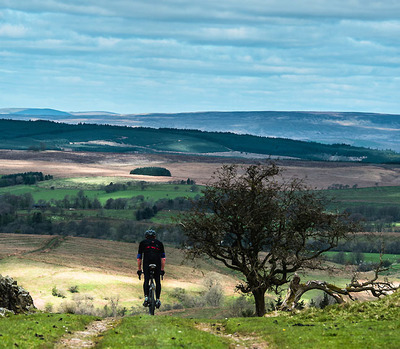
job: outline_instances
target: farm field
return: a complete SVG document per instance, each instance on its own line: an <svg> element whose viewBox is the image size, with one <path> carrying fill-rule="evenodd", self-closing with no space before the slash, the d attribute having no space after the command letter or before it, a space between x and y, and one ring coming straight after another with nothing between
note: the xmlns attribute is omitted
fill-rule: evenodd
<svg viewBox="0 0 400 349"><path fill-rule="evenodd" d="M62 200L66 197L75 198L80 193L92 200L97 199L103 207L109 199L129 199L133 197L140 197L145 201L154 202L160 199L174 199L180 197L193 198L201 194L202 185L193 186L185 184L154 183L150 182L143 185L141 181L118 177L75 177L73 178L61 178L49 180L32 185L19 185L0 188L0 195L6 193L13 195L31 194L35 202L42 200L49 202L53 200ZM353 207L362 206L367 206L379 208L389 206L400 207L400 186L353 188L337 190L327 190L326 194L335 200L329 208L342 210ZM134 213L130 210L95 210L91 209L81 210L76 209L72 212L63 212L63 217L98 217L118 219L134 219ZM176 211L160 211L151 221L161 224L170 222ZM126 185L126 189L108 193L103 189L111 183ZM393 222L395 228L397 222ZM147 179L152 180L154 176ZM56 215L52 214L55 220Z"/></svg>
<svg viewBox="0 0 400 349"><path fill-rule="evenodd" d="M0 164L1 174L7 174L31 171L40 171L46 174L51 174L56 178L91 177L108 177L110 182L119 177L118 181L129 180L149 180L149 176L129 175L130 171L136 167L151 166L160 166L171 170L172 177L152 177L151 182L167 182L171 180L185 180L190 177L198 184L207 184L215 171L223 164L235 163L242 164L260 162L268 159L241 159L206 156L163 154L139 154L105 153L73 152L48 151L40 152L0 150ZM295 176L303 179L310 187L324 189L336 183L344 185L363 187L375 187L377 182L380 186L400 186L400 165L386 165L330 162L277 160L278 165L283 168L283 178L291 178Z"/></svg>
<svg viewBox="0 0 400 349"><path fill-rule="evenodd" d="M84 190L85 195L92 199L97 198L103 205L109 198L129 198L142 195L146 199L157 200L163 198L190 197L195 197L198 193L193 191L190 186L178 184L147 184L144 189L141 189L139 184L132 181L129 183L133 183L132 187L128 186L126 190L121 190L117 192L107 193L104 189L100 189L103 185L107 185L113 182L104 177L90 178L82 178L51 180L37 183L36 185L20 185L0 188L0 194L9 193L13 195L22 195L26 193L31 193L35 201L42 200L48 201L53 200L62 200L65 196L76 197L79 191ZM119 181L115 183L124 183L124 181ZM95 185L92 183L99 183Z"/></svg>
<svg viewBox="0 0 400 349"><path fill-rule="evenodd" d="M368 205L377 207L392 206L400 206L400 186L375 186L373 187L363 188L359 188L353 189L353 188L338 190L328 190L328 193L334 197L340 204L342 206L346 205L348 207L355 206Z"/></svg>

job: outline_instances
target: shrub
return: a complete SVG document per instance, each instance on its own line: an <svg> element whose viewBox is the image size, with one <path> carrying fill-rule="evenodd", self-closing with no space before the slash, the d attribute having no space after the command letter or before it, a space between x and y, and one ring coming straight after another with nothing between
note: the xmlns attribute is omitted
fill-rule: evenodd
<svg viewBox="0 0 400 349"><path fill-rule="evenodd" d="M108 304L106 304L102 310L101 315L101 316L106 317L113 316L111 317L121 316L125 316L127 313L127 309L128 308L119 306L119 297L111 297L109 300Z"/></svg>
<svg viewBox="0 0 400 349"><path fill-rule="evenodd" d="M236 298L228 304L228 312L229 316L234 317L251 317L255 316L254 309L254 303L249 300L247 296L242 295Z"/></svg>
<svg viewBox="0 0 400 349"><path fill-rule="evenodd" d="M358 265L357 270L359 272L367 272L373 270L377 267L377 265L376 263L368 262L363 262Z"/></svg>
<svg viewBox="0 0 400 349"><path fill-rule="evenodd" d="M207 305L216 307L221 305L223 301L224 296L223 293L223 289L221 285L220 279L221 279L219 275L215 273L209 273L205 279L204 284L207 290L205 294L204 293L204 298Z"/></svg>
<svg viewBox="0 0 400 349"><path fill-rule="evenodd" d="M51 303L46 303L45 306L45 312L49 313L53 312L53 304Z"/></svg>
<svg viewBox="0 0 400 349"><path fill-rule="evenodd" d="M52 289L52 295L56 297L65 298L66 298L65 293L64 291L57 289L57 288L55 285Z"/></svg>
<svg viewBox="0 0 400 349"><path fill-rule="evenodd" d="M77 313L77 306L75 302L73 301L64 301L66 302L62 302L59 307L59 311L60 313L75 314Z"/></svg>
<svg viewBox="0 0 400 349"><path fill-rule="evenodd" d="M79 285L73 285L75 286L70 286L68 290L69 292L74 293L79 293L78 286Z"/></svg>

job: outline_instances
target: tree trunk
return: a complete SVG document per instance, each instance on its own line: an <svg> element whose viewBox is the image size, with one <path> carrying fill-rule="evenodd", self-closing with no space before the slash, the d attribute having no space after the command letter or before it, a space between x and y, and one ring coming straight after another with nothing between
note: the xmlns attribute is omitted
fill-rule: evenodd
<svg viewBox="0 0 400 349"><path fill-rule="evenodd" d="M374 279L365 281L361 283L354 277L353 277L352 281L343 288L335 286L334 284L330 284L324 281L312 280L305 283L306 284L300 282L300 277L295 273L292 280L289 285L286 296L280 308L282 310L293 310L298 302L300 301L302 295L310 290L318 289L323 291L334 298L335 298L336 302L340 304L345 302L344 296L354 300L351 293L366 292L371 292L373 296L378 297L390 294L397 290L399 287L387 281L377 281L379 272L382 270L380 264L375 271Z"/></svg>
<svg viewBox="0 0 400 349"><path fill-rule="evenodd" d="M260 317L264 316L266 312L265 305L265 294L266 290L260 289L256 289L252 291L255 301L256 311L256 315Z"/></svg>

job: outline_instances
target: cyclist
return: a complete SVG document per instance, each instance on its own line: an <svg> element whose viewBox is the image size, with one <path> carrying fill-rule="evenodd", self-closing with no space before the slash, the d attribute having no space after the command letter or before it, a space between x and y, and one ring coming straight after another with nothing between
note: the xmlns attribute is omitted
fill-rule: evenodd
<svg viewBox="0 0 400 349"><path fill-rule="evenodd" d="M154 279L156 286L156 306L158 309L161 305L160 297L161 291L161 287L160 276L163 276L165 273L164 269L166 261L164 248L163 243L156 239L156 231L150 229L145 232L145 239L139 243L139 248L137 257L138 269L137 273L140 277L144 273L144 282L143 287L145 299L143 305L145 307L149 305L148 294L149 296L149 283L150 275L149 264L156 264L157 267L154 274ZM142 269L142 260L143 262L143 272Z"/></svg>

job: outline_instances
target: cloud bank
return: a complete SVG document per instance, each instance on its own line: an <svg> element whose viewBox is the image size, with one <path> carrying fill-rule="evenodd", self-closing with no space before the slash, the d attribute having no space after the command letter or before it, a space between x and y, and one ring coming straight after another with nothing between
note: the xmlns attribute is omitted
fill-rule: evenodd
<svg viewBox="0 0 400 349"><path fill-rule="evenodd" d="M400 67L400 3L392 0L379 1L361 0L345 1L309 0L299 2L266 0L250 0L245 2L236 0L190 2L181 0L148 1L136 0L84 0L0 0L0 70L1 82L0 107L48 107L65 110L108 110L125 113L198 111L203 110L327 110L399 113Z"/></svg>

